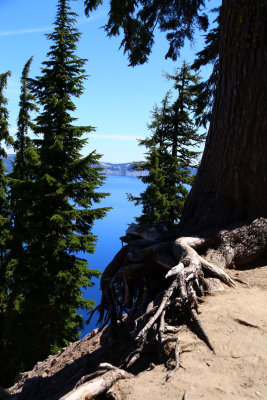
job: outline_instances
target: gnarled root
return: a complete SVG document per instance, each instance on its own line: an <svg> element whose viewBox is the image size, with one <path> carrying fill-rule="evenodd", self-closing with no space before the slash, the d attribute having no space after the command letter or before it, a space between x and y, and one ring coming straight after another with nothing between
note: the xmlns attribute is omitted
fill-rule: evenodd
<svg viewBox="0 0 267 400"><path fill-rule="evenodd" d="M175 371L180 367L179 353L180 339L178 335L181 326L185 324L192 328L213 352L214 347L199 318L199 303L203 302L203 296L207 293L209 277L216 278L228 286L235 287L235 282L223 269L203 257L206 248L213 242L220 251L221 257L225 262L219 263L224 266L236 261L234 250L234 246L238 246L238 254L239 260L242 244L237 244L239 236L241 241L250 234L248 230L244 233L237 229L244 229L243 227L232 230L225 230L215 234L215 239L198 237L171 237L170 233L150 236L146 234L142 235L142 227L134 228L124 239L127 243L105 270L101 280L102 300L98 308L101 318L105 324L111 323L112 331L116 331L117 320L121 320L123 314L127 313L127 319L133 321L134 328L132 334L131 349L122 367L128 369L153 345L157 351L158 359L165 362L166 367ZM174 342L175 346L172 366L166 358L165 345L170 342ZM253 221L250 228L255 232L257 226L266 227L266 220L261 219ZM226 242L231 249L231 257L225 257ZM262 252L262 241L255 241Z"/></svg>

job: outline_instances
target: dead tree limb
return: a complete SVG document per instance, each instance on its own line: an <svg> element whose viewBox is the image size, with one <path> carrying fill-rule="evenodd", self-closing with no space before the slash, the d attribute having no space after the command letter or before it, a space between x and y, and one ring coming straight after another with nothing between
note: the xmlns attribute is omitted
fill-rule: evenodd
<svg viewBox="0 0 267 400"><path fill-rule="evenodd" d="M97 372L103 371L102 375L88 382L77 387L66 395L60 398L60 400L91 400L103 393L105 393L110 387L114 385L114 383L121 379L127 379L133 376L127 372L123 370L106 363L100 365L100 370Z"/></svg>

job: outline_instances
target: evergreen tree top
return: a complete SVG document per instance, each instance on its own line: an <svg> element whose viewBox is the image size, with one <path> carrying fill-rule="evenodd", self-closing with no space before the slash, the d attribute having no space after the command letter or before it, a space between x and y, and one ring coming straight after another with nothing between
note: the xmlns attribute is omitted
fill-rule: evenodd
<svg viewBox="0 0 267 400"><path fill-rule="evenodd" d="M17 152L21 147L21 141L25 139L28 143L28 139L26 136L28 133L28 129L34 129L35 125L31 122L30 112L34 111L38 111L38 108L35 103L36 100L34 96L29 90L28 80L29 70L33 60L32 56L26 63L23 69L21 80L21 92L19 105L20 109L18 119L18 124L17 139L14 143L14 148Z"/></svg>
<svg viewBox="0 0 267 400"><path fill-rule="evenodd" d="M8 146L12 144L13 143L13 139L12 138L9 134L8 125L8 117L9 115L8 110L6 106L7 102L7 98L4 95L4 90L6 89L8 77L12 75L10 71L7 72L2 74L0 74L0 157L2 157L6 158L7 156L6 152L2 146L1 142L3 141L4 144Z"/></svg>
<svg viewBox="0 0 267 400"><path fill-rule="evenodd" d="M68 4L70 0L59 0L57 7L57 13L54 25L54 32L45 35L54 43L50 46L50 50L47 54L48 60L43 62L42 75L34 79L30 80L32 88L37 97L40 104L43 105L45 111L49 112L57 103L58 113L62 109L74 111L76 108L70 97L79 97L83 91L83 81L87 76L83 67L87 60L79 57L74 53L77 48L77 44L81 33L74 26L77 14L72 12ZM75 119L71 118L66 122L70 123Z"/></svg>

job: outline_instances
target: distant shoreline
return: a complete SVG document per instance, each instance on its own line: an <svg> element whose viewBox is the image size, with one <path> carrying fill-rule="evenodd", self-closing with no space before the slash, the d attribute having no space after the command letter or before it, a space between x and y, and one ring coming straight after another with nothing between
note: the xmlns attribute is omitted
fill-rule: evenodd
<svg viewBox="0 0 267 400"><path fill-rule="evenodd" d="M106 162L100 162L100 166L103 168L103 172L107 175L122 176L131 177L146 176L148 175L148 171L136 171L132 170L132 166L133 164L132 162L126 163L118 163L118 164ZM15 154L8 154L6 159L4 159L4 163L6 170L10 171L12 167L12 162L15 158Z"/></svg>

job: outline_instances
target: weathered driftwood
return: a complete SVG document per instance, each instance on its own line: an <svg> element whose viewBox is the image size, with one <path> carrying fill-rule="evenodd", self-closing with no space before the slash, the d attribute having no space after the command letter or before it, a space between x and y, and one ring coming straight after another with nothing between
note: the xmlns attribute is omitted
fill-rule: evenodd
<svg viewBox="0 0 267 400"><path fill-rule="evenodd" d="M125 371L115 367L108 363L100 364L99 369L96 373L87 377L89 381L80 385L70 392L66 395L59 400L91 400L103 393L104 393L116 382L121 379L126 379L132 377L132 375ZM96 374L98 376L95 378Z"/></svg>

